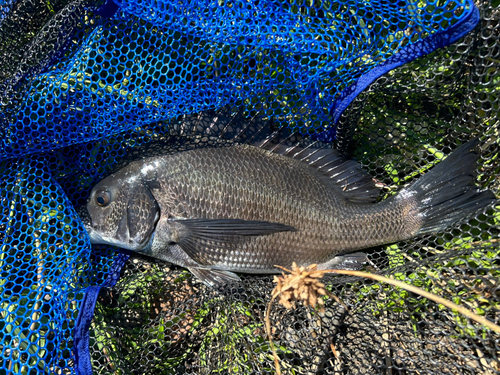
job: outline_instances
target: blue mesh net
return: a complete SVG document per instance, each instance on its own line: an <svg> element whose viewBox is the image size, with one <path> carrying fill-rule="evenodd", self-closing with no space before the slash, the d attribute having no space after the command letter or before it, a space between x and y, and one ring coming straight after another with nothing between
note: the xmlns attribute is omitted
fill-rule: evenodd
<svg viewBox="0 0 500 375"><path fill-rule="evenodd" d="M61 30L52 30L53 43L44 42L44 48L55 47L48 56L40 56L35 44L30 57L43 73L31 77L32 69L26 68L8 80L16 89L16 101L2 115L2 157L20 156L25 153L47 151L58 145L74 144L104 137L108 134L186 113L198 112L242 100L251 108L258 103L267 103L273 115L285 117L288 124L303 131L326 129L335 122L351 100L374 79L392 68L452 42L465 34L477 21L477 11L470 2L445 2L440 6L434 3L348 2L326 2L295 4L269 2L255 3L186 3L180 6L174 2L122 2L117 10L111 3L97 11L97 15L117 11L112 17L96 17L86 12L84 6L78 3L72 5L71 23ZM72 33L78 39L68 46ZM61 31L69 40L64 40L55 31ZM77 19L78 9L84 14L83 19ZM63 47L69 47L61 57Z"/></svg>
<svg viewBox="0 0 500 375"><path fill-rule="evenodd" d="M111 248L92 248L74 208L84 202L92 186L135 152L171 131L176 117L237 104L251 111L255 109L298 132L322 134L329 141L338 136L336 126L348 105L376 79L392 69L454 42L472 30L478 21L478 12L471 1L328 1L324 0L270 1L144 1L91 2L83 1L5 1L0 3L0 50L4 55L0 77L1 112L0 187L1 204L0 227L1 248L0 309L0 331L3 371L17 373L91 373L88 345L88 330L100 287L114 285L127 256Z"/></svg>

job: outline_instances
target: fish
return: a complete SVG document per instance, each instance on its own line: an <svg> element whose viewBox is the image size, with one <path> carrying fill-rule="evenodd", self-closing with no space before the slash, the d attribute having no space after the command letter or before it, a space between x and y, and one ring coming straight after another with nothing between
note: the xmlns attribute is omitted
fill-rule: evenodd
<svg viewBox="0 0 500 375"><path fill-rule="evenodd" d="M387 199L376 201L380 192L371 176L354 161L341 156L335 149L278 145L263 142L251 144L232 144L225 147L203 147L135 160L96 184L80 214L91 243L112 245L166 261L188 269L201 281L209 286L240 281L237 273L270 274L279 272L276 265L290 269L294 262L299 266L317 265L320 270L335 268L358 268L367 258L360 250L410 239L416 236L440 231L494 202L496 198L492 191L479 189L474 182L479 140L475 139L462 145L417 180Z"/></svg>

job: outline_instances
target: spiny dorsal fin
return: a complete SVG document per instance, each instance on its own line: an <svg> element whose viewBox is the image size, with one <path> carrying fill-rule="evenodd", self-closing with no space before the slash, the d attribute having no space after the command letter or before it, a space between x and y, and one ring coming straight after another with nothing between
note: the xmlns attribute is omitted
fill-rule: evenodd
<svg viewBox="0 0 500 375"><path fill-rule="evenodd" d="M312 142L307 146L302 146L307 140L301 140L291 147L287 144L275 144L267 140L259 142L255 145L271 152L298 160L311 166L330 178L334 185L336 185L346 198L353 202L362 203L370 203L375 201L379 197L380 189L376 187L372 176L361 168L355 161L346 159L340 155L337 150L323 145L319 142Z"/></svg>
<svg viewBox="0 0 500 375"><path fill-rule="evenodd" d="M202 132L206 135L220 139L224 138L231 144L247 144L268 150L273 153L283 155L306 163L330 178L333 183L344 196L352 202L365 203L373 202L378 198L380 191L375 185L372 176L362 169L356 162L343 157L329 145L323 142L313 140L311 136L296 133L280 123L271 119L264 119L261 114L247 115L242 108L236 109L230 106L226 106L218 110L208 111L204 113L186 116L183 123L184 128L182 133L193 134Z"/></svg>
<svg viewBox="0 0 500 375"><path fill-rule="evenodd" d="M291 156L288 151L282 154L301 161L316 169L325 175L329 177L331 181L341 189L345 197L353 202L362 203L367 203L374 202L378 197L381 191L376 187L372 176L362 169L359 164L352 160L348 160L338 154L337 150L330 148L324 148L316 149L312 147L302 149L299 147L295 147Z"/></svg>

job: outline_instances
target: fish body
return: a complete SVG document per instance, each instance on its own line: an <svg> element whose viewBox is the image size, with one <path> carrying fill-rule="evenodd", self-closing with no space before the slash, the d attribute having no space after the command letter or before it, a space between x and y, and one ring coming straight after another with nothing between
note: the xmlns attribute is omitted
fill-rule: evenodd
<svg viewBox="0 0 500 375"><path fill-rule="evenodd" d="M485 206L496 199L491 191L481 191L473 185L473 171L477 156L473 151L478 142L472 142L462 147L414 184L382 202L374 203L370 188L366 191L366 177L349 163L345 164L336 154L327 152L318 157L295 158L249 145L197 149L135 161L98 183L91 192L86 208L90 219L86 224L92 243L111 244L161 259L188 268L208 285L238 279L232 272L255 273L276 273L276 264L290 269L293 262L305 267L316 262L319 269L327 269L343 263L356 262L356 257L344 256L362 249L407 239L416 235L442 229L469 213ZM330 164L339 170L335 179L326 172ZM356 194L356 183L362 187Z"/></svg>

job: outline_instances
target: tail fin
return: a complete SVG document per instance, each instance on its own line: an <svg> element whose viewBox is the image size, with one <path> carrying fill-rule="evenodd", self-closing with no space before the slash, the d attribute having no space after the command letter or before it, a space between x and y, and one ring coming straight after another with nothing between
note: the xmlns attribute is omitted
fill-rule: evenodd
<svg viewBox="0 0 500 375"><path fill-rule="evenodd" d="M407 189L419 203L419 210L423 220L421 228L416 234L432 233L442 230L461 219L478 210L485 207L497 199L491 190L479 190L474 182L476 175L475 171L478 156L475 151L479 141L475 139L462 145L446 158Z"/></svg>

